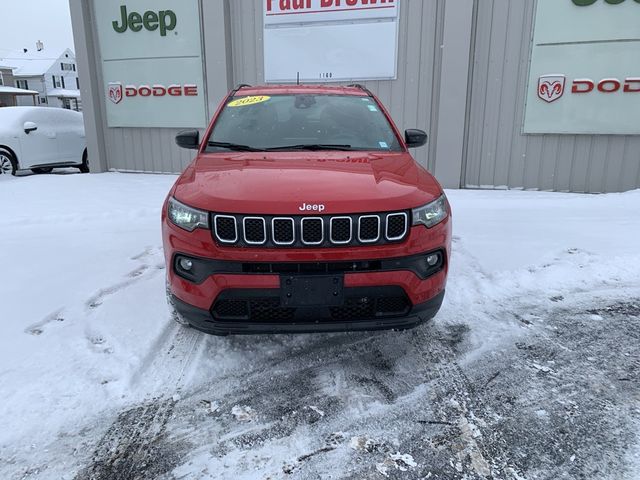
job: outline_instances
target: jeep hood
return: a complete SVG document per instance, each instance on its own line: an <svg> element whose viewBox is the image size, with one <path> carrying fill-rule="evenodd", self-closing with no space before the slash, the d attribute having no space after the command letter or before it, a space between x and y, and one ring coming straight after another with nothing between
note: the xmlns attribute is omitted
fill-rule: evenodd
<svg viewBox="0 0 640 480"><path fill-rule="evenodd" d="M299 208L304 204L321 204L325 206L323 214L338 214L403 210L423 205L437 199L442 193L441 187L430 174L416 163L408 153L324 152L301 152L201 154L178 179L172 193L180 202L208 211L228 213L294 215L305 214Z"/></svg>

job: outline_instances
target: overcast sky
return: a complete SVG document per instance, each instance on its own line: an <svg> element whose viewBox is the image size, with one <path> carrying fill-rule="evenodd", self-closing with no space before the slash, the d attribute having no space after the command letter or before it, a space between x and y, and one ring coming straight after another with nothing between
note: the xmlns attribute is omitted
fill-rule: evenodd
<svg viewBox="0 0 640 480"><path fill-rule="evenodd" d="M68 0L0 0L2 4L0 9L2 20L0 28L0 58L11 51L24 48L35 49L35 44L37 40L43 41L46 50L52 49L56 51L61 51L65 48L69 48L75 51L71 26Z"/></svg>

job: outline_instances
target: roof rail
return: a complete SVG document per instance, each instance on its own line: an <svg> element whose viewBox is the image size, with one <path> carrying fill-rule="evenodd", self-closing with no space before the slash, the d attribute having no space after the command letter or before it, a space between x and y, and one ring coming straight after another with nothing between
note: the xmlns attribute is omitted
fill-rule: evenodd
<svg viewBox="0 0 640 480"><path fill-rule="evenodd" d="M358 88L365 92L368 96L372 97L374 96L372 92L364 86L361 84L356 84L358 83L354 84L347 85L347 87Z"/></svg>

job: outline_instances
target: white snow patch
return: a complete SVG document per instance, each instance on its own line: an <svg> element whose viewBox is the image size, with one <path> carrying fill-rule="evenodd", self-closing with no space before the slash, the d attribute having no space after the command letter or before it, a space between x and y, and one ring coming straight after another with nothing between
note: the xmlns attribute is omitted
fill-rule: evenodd
<svg viewBox="0 0 640 480"><path fill-rule="evenodd" d="M383 443L379 441L365 436L355 436L350 439L349 445L352 449L358 451L371 453L378 449Z"/></svg>
<svg viewBox="0 0 640 480"><path fill-rule="evenodd" d="M237 405L232 408L231 413L235 417L237 421L244 422L249 422L253 421L256 417L256 413L251 407L247 406L241 406Z"/></svg>
<svg viewBox="0 0 640 480"><path fill-rule="evenodd" d="M407 454L396 453L390 455L382 462L376 464L376 470L384 476L389 477L389 468L394 468L403 472L406 472L418 466L411 455Z"/></svg>
<svg viewBox="0 0 640 480"><path fill-rule="evenodd" d="M309 406L308 408L313 411L319 415L321 416L319 417L323 417L325 416L325 412L319 409L318 407L314 406Z"/></svg>

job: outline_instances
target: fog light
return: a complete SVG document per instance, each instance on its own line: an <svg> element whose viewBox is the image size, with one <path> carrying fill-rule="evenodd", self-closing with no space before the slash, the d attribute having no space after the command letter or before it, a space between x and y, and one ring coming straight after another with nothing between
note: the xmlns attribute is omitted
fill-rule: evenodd
<svg viewBox="0 0 640 480"><path fill-rule="evenodd" d="M184 257L179 259L179 265L182 270L186 271L190 271L193 267L193 262L191 259L185 258Z"/></svg>
<svg viewBox="0 0 640 480"><path fill-rule="evenodd" d="M426 260L428 265L431 267L433 267L437 265L439 263L440 259L440 255L436 253L437 254L434 254L428 255Z"/></svg>

